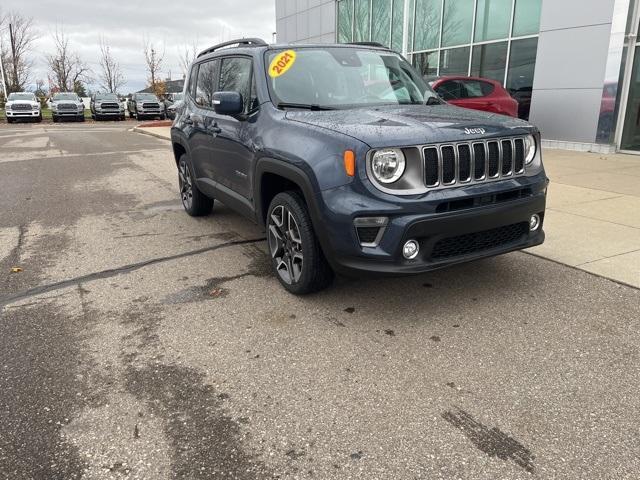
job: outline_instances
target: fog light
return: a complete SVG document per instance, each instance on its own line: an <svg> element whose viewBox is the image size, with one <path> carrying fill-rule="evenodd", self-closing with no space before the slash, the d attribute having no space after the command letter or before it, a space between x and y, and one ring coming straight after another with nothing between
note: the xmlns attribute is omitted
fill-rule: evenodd
<svg viewBox="0 0 640 480"><path fill-rule="evenodd" d="M529 223L529 227L531 232L533 232L539 229L540 225L540 216L536 214L535 214L531 216Z"/></svg>
<svg viewBox="0 0 640 480"><path fill-rule="evenodd" d="M413 240L409 240L404 244L403 249L403 255L406 259L411 260L417 257L419 250L419 245L417 241Z"/></svg>

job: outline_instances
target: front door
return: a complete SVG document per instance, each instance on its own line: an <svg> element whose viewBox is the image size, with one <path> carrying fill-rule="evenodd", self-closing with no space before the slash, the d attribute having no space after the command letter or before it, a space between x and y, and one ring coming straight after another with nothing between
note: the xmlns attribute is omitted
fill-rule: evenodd
<svg viewBox="0 0 640 480"><path fill-rule="evenodd" d="M252 200L251 178L255 152L253 146L252 115L256 115L254 108L256 104L252 78L252 59L248 57L236 56L222 57L217 91L230 91L239 92L242 96L244 104L244 113L236 117L224 115L214 115L218 131L213 144L216 167L219 176L216 180L226 187L248 200Z"/></svg>

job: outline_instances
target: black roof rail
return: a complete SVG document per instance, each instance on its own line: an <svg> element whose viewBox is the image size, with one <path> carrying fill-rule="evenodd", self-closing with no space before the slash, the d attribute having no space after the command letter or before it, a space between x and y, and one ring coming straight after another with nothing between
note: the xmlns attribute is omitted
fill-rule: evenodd
<svg viewBox="0 0 640 480"><path fill-rule="evenodd" d="M388 49L388 47L380 43L376 42L363 41L361 42L351 42L347 44L352 45L366 46L383 48Z"/></svg>
<svg viewBox="0 0 640 480"><path fill-rule="evenodd" d="M233 45L244 46L265 46L269 45L263 40L258 38L243 38L229 41L221 43L211 47L204 50L198 54L198 58L202 56L213 52L219 49L229 46Z"/></svg>

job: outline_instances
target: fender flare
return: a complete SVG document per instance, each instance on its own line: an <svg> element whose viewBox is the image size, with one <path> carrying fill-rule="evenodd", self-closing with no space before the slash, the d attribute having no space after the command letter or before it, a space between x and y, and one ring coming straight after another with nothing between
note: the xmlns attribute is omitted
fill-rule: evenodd
<svg viewBox="0 0 640 480"><path fill-rule="evenodd" d="M269 205L262 205L262 176L266 173L276 174L294 183L299 186L301 190L310 215L313 227L325 255L329 259L328 253L332 250L326 229L320 228L324 221L320 209L317 196L318 192L317 186L314 186L309 176L303 169L290 163L284 161L271 158L262 158L257 162L254 179L254 198L256 213L256 220L261 227L266 228L264 220Z"/></svg>
<svg viewBox="0 0 640 480"><path fill-rule="evenodd" d="M174 147L176 144L181 146L185 151L188 156L191 156L190 147L185 134L180 130L172 127L171 132L171 141L172 151L174 155L174 159L177 166L179 160L176 156Z"/></svg>

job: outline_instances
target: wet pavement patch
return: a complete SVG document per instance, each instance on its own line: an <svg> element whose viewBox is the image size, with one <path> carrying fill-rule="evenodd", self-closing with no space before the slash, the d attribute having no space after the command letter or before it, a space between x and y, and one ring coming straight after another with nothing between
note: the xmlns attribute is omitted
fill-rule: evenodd
<svg viewBox="0 0 640 480"><path fill-rule="evenodd" d="M528 472L532 474L535 470L533 462L535 457L530 450L525 447L516 440L495 427L490 428L477 421L468 413L463 410L457 408L442 414L442 418L458 429L480 450L490 457L496 457L505 461L510 460Z"/></svg>
<svg viewBox="0 0 640 480"><path fill-rule="evenodd" d="M154 413L164 419L166 435L172 447L172 478L216 478L251 479L272 478L264 464L243 450L241 426L223 411L223 401L211 386L205 383L203 375L193 369L181 366L158 364L150 364L140 368L131 365L126 369L125 384L129 392L146 403Z"/></svg>
<svg viewBox="0 0 640 480"><path fill-rule="evenodd" d="M227 283L249 276L258 277L268 277L272 276L272 271L270 261L265 251L254 244L243 245L243 254L250 259L246 271L233 275L216 277L208 279L204 285L188 287L170 294L164 298L163 303L168 304L177 304L186 303L223 298L229 295L230 289L222 287Z"/></svg>
<svg viewBox="0 0 640 480"><path fill-rule="evenodd" d="M8 478L59 479L78 479L82 477L84 466L76 447L61 436L61 430L70 423L77 412L89 405L99 405L101 400L100 388L91 387L92 379L96 379L92 361L81 352L81 339L76 332L85 331L90 320L85 316L69 317L59 311L58 307L41 301L39 306L0 310L0 426L0 472ZM96 383L105 385L104 379L98 379Z"/></svg>

